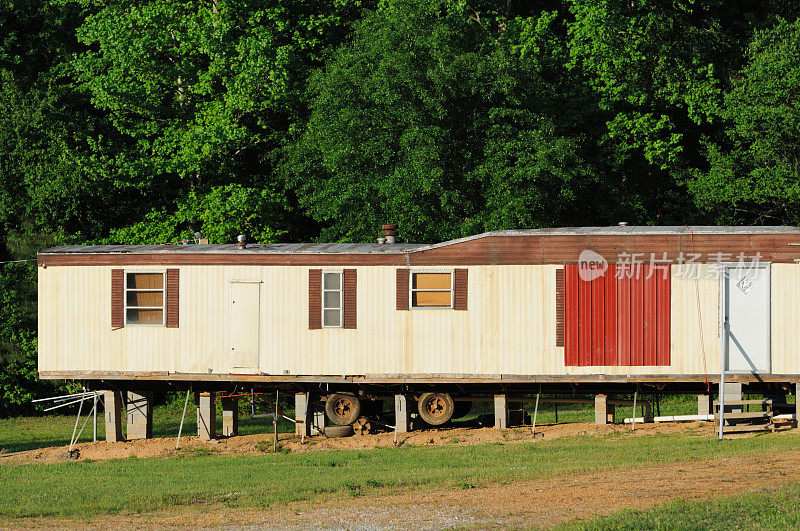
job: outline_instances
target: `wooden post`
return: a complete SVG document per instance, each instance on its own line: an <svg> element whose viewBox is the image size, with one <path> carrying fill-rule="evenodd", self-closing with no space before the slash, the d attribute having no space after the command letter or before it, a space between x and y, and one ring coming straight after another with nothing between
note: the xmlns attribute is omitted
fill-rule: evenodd
<svg viewBox="0 0 800 531"><path fill-rule="evenodd" d="M200 392L198 398L197 414L198 422L198 433L200 441L209 441L216 438L216 415L215 392Z"/></svg>
<svg viewBox="0 0 800 531"><path fill-rule="evenodd" d="M142 392L138 393L129 391L127 394L127 431L126 435L128 440L147 439L152 437L152 414L153 408L151 392Z"/></svg>
<svg viewBox="0 0 800 531"><path fill-rule="evenodd" d="M239 412L238 403L238 398L234 397L222 397L221 401L222 405L222 416L223 422L222 431L222 435L226 437L230 437L238 435Z"/></svg>
<svg viewBox="0 0 800 531"><path fill-rule="evenodd" d="M498 395L494 395L494 404L495 426L496 429L504 429L508 428L508 402L505 394L500 394Z"/></svg>
<svg viewBox="0 0 800 531"><path fill-rule="evenodd" d="M103 400L105 412L105 433L107 442L119 442L124 440L122 434L122 412L121 408L122 402L122 393L119 391L103 391Z"/></svg>

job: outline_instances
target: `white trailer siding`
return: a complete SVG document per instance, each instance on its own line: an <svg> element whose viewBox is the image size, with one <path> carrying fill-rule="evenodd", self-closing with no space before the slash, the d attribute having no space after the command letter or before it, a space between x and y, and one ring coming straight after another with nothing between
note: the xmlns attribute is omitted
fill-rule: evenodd
<svg viewBox="0 0 800 531"><path fill-rule="evenodd" d="M180 271L180 327L130 326L115 330L111 326L111 269L122 267L127 271L161 271L167 267L82 265L39 268L39 369L45 377L49 373L175 373L201 376L253 372L231 367L230 308L230 281L260 281L260 373L279 376L469 376L493 378L505 375L568 376L593 375L712 375L719 372L719 279L706 278L707 265L702 265L699 280L683 277L681 266L672 267L671 292L671 364L667 366L565 367L563 347L556 347L555 265L502 265L468 266L468 310L432 309L396 310L396 266L357 266L357 330L334 328L308 330L308 266L232 266L216 265L176 266ZM789 264L772 265L773 373L800 374L796 350L800 313L795 302L800 288L800 266ZM453 268L421 266L411 270L449 270Z"/></svg>

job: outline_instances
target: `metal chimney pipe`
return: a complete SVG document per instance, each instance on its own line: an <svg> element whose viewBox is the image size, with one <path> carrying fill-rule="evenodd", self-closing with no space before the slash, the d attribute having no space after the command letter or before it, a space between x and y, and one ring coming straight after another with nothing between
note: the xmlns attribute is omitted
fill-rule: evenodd
<svg viewBox="0 0 800 531"><path fill-rule="evenodd" d="M398 234L398 224L386 224L382 226L382 232L383 236L386 240L386 244L392 244L396 242L396 238Z"/></svg>

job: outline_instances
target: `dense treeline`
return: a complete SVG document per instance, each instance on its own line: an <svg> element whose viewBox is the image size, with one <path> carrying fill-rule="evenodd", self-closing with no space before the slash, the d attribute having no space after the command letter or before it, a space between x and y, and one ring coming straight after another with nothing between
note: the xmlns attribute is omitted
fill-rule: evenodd
<svg viewBox="0 0 800 531"><path fill-rule="evenodd" d="M66 243L161 243L190 239L199 230L213 242L230 242L240 232L257 241L371 241L384 221L398 222L407 241L435 241L493 229L615 223L621 219L636 224L799 224L800 213L800 4L779 1L607 0L520 1L508 0L269 0L190 2L171 0L20 0L0 5L0 260L30 259L41 246ZM6 366L0 375L0 414L20 412L31 395L45 390L35 379L35 267L30 263L0 265L0 352Z"/></svg>

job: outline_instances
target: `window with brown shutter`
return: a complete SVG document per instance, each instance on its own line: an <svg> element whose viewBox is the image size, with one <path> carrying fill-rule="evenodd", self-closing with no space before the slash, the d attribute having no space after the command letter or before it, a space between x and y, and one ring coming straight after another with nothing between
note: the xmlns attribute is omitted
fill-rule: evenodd
<svg viewBox="0 0 800 531"><path fill-rule="evenodd" d="M468 269L455 269L454 274L454 282L453 309L463 311L467 310L468 288Z"/></svg>
<svg viewBox="0 0 800 531"><path fill-rule="evenodd" d="M555 305L556 317L556 346L563 347L565 342L564 337L564 310L565 306L564 299L564 268L558 268L555 272L555 291L556 301Z"/></svg>
<svg viewBox="0 0 800 531"><path fill-rule="evenodd" d="M116 329L124 327L124 308L125 304L124 299L124 269L112 269L111 274L111 324L112 328Z"/></svg>
<svg viewBox="0 0 800 531"><path fill-rule="evenodd" d="M396 269L396 310L409 310L409 269Z"/></svg>
<svg viewBox="0 0 800 531"><path fill-rule="evenodd" d="M309 300L309 329L322 329L322 273L321 269L309 269L309 290L308 294Z"/></svg>
<svg viewBox="0 0 800 531"><path fill-rule="evenodd" d="M452 308L453 304L452 281L452 274L449 272L419 272L415 271L411 273L411 308Z"/></svg>
<svg viewBox="0 0 800 531"><path fill-rule="evenodd" d="M345 269L343 272L343 300L344 306L343 311L344 315L343 322L343 328L348 329L357 329L357 271L354 269Z"/></svg>
<svg viewBox="0 0 800 531"><path fill-rule="evenodd" d="M125 325L165 325L165 274L161 272L125 272Z"/></svg>
<svg viewBox="0 0 800 531"><path fill-rule="evenodd" d="M338 271L322 271L322 328L341 328L343 320L343 284L342 273Z"/></svg>
<svg viewBox="0 0 800 531"><path fill-rule="evenodd" d="M179 327L179 269L167 269L166 274L166 327L175 328Z"/></svg>

